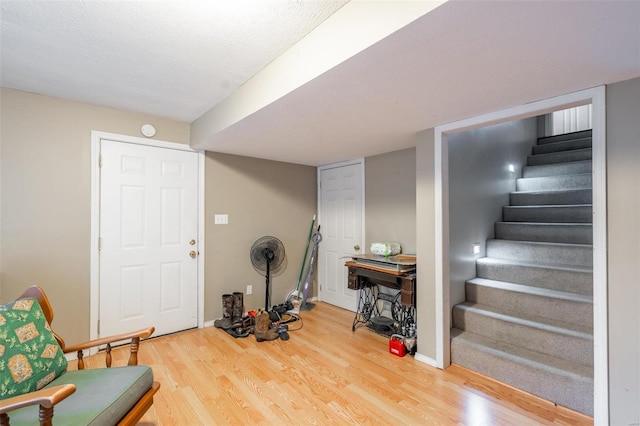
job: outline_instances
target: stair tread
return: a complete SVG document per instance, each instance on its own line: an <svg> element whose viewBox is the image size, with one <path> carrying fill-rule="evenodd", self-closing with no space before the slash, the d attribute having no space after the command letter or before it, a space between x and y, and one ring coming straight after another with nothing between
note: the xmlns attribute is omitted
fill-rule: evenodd
<svg viewBox="0 0 640 426"><path fill-rule="evenodd" d="M507 259L487 257L482 257L475 261L487 264L505 264L551 269L573 272L591 273L593 272L592 268L588 268L575 265L548 264L541 262L526 261L513 259ZM562 243L550 243L553 244L564 244Z"/></svg>
<svg viewBox="0 0 640 426"><path fill-rule="evenodd" d="M494 227L495 237L499 239L513 241L574 243L583 244L593 244L593 230L592 223L586 221L580 222L573 220L570 222L563 222L560 220L545 219L544 221L519 221L512 219L506 219L509 221L496 222Z"/></svg>
<svg viewBox="0 0 640 426"><path fill-rule="evenodd" d="M593 382L593 368L588 366L538 352L533 351L504 342L463 330L452 328L450 335L452 340L456 339L463 340L476 347L480 346L484 350L501 357L507 357L520 363L538 368L548 369L556 374L565 376L569 375L578 377L589 382Z"/></svg>
<svg viewBox="0 0 640 426"><path fill-rule="evenodd" d="M558 163L569 163L579 161L591 160L593 156L592 148L584 148L582 149L577 149L569 151L564 151L540 154L534 154L527 156L526 166L531 166L544 165Z"/></svg>
<svg viewBox="0 0 640 426"><path fill-rule="evenodd" d="M570 140L579 139L587 137L592 137L592 129L583 130L572 132L565 133L551 136L539 137L537 140L538 144L542 144L551 143L558 140Z"/></svg>
<svg viewBox="0 0 640 426"><path fill-rule="evenodd" d="M587 152L592 151L592 148L583 148L579 149L566 151L555 152L539 154L532 154L527 157L531 157L542 158L556 157L561 156L569 152L573 153L580 152ZM567 163L574 162L572 161L564 161ZM583 159L579 160L575 160L578 161L586 161Z"/></svg>
<svg viewBox="0 0 640 426"><path fill-rule="evenodd" d="M579 161L561 162L549 164L527 166L523 167L523 177L557 176L574 174L576 170L588 169L592 170L592 160L577 160ZM529 174L538 175L540 176L524 176Z"/></svg>
<svg viewBox="0 0 640 426"><path fill-rule="evenodd" d="M534 179L543 180L541 179L548 180L564 180L572 178L581 177L592 176L592 173L572 173L574 174L561 175L545 176L533 177L529 177L517 178L517 180L523 180Z"/></svg>
<svg viewBox="0 0 640 426"><path fill-rule="evenodd" d="M541 194L551 194L549 193L558 194L556 193L578 192L586 190L590 190L593 188L584 187L586 188L557 189L551 190L535 190L513 191L509 194L526 194L530 195Z"/></svg>
<svg viewBox="0 0 640 426"><path fill-rule="evenodd" d="M586 136L582 137L578 137L570 139L552 142L548 142L537 145L553 145L563 143L579 141L588 140L586 139L591 140L593 136Z"/></svg>
<svg viewBox="0 0 640 426"><path fill-rule="evenodd" d="M537 246L541 246L546 245L552 247L558 247L562 246L582 248L593 248L593 246L589 244L564 243L544 242L539 242L517 241L509 241L509 243L516 244L524 244ZM503 241L505 240L492 239L488 239L487 242L492 241Z"/></svg>
<svg viewBox="0 0 640 426"><path fill-rule="evenodd" d="M494 318L503 321L522 325L563 335L570 336L582 339L593 340L593 331L592 327L577 325L532 315L523 314L491 306L471 303L469 302L464 302L454 306L456 308Z"/></svg>
<svg viewBox="0 0 640 426"><path fill-rule="evenodd" d="M592 207L592 204L555 204L553 205L537 205L515 206L504 206L504 208L511 209L534 209L539 208L552 209L571 208L588 207Z"/></svg>
<svg viewBox="0 0 640 426"><path fill-rule="evenodd" d="M573 174L551 176L531 177L516 178L516 190L539 190L556 189L560 190L565 189L579 189L592 188L592 181L593 177L592 173L577 173Z"/></svg>
<svg viewBox="0 0 640 426"><path fill-rule="evenodd" d="M592 248L592 245L583 244L565 243L542 242L530 242L523 241L519 242L514 242L512 243L529 244L540 246L546 245L558 247L563 246L569 246L583 248ZM498 241L500 240L493 239L489 239L486 241Z"/></svg>
<svg viewBox="0 0 640 426"><path fill-rule="evenodd" d="M576 189L556 189L552 190L546 189L525 190L510 192L509 197L510 205L515 206L538 205L556 205L577 204L592 204L592 188L578 188Z"/></svg>
<svg viewBox="0 0 640 426"><path fill-rule="evenodd" d="M495 223L500 224L511 225L515 226L519 225L542 226L567 226L571 225L578 226L592 226L592 222L529 222L507 221L498 221Z"/></svg>
<svg viewBox="0 0 640 426"><path fill-rule="evenodd" d="M568 292L546 288L532 286L514 283L481 278L476 277L467 281L469 283L481 286L489 287L507 290L519 293L524 293L539 296L584 303L593 303L593 299L591 296L575 293Z"/></svg>
<svg viewBox="0 0 640 426"><path fill-rule="evenodd" d="M573 139L554 142L550 142L537 145L533 147L533 155L554 152L564 152L573 151L579 149L590 149L592 145L592 137L586 137L584 138L579 138Z"/></svg>

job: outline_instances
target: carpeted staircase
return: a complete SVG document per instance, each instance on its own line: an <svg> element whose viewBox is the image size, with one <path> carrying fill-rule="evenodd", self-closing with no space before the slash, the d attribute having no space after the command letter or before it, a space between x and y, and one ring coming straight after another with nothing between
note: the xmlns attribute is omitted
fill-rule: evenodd
<svg viewBox="0 0 640 426"><path fill-rule="evenodd" d="M452 362L579 412L593 416L593 392L592 205L591 130L539 139L523 170L523 177L516 180L516 192L510 193L510 205L503 208L503 221L495 223L495 238L487 241L486 256L476 261L476 278L466 281L466 301L453 307L453 327L451 331L451 358Z"/></svg>

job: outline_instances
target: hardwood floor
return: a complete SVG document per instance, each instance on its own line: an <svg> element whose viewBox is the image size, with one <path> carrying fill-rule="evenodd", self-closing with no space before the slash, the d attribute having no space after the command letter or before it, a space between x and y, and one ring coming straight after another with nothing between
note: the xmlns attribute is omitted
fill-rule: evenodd
<svg viewBox="0 0 640 426"><path fill-rule="evenodd" d="M291 332L289 341L257 342L253 336L235 339L216 327L187 331L142 342L139 359L141 364L151 365L156 379L161 385L153 406L141 420L144 425L284 424L304 424L335 425L351 424L452 425L536 425L540 424L581 425L594 424L592 419L542 400L456 366L443 371L414 360L412 356L398 357L388 353L388 339L363 328L351 331L353 313L319 302L311 312L302 312L303 329ZM126 362L124 350L114 349L114 361ZM88 365L98 365L101 354L86 359Z"/></svg>

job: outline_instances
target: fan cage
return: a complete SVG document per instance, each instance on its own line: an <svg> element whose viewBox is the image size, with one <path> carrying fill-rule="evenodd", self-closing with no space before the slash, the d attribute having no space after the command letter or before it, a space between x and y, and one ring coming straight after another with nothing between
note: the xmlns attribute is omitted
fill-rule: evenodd
<svg viewBox="0 0 640 426"><path fill-rule="evenodd" d="M273 274L277 273L284 263L285 257L285 252L283 243L278 238L271 236L265 236L258 239L252 246L250 252L250 256L253 267L259 271L263 272L266 271L267 265L267 260L269 257L270 263L270 272Z"/></svg>

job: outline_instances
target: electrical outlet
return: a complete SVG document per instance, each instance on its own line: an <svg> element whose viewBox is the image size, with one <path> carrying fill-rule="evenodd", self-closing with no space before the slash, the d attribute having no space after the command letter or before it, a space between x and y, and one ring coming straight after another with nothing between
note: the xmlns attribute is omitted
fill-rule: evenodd
<svg viewBox="0 0 640 426"><path fill-rule="evenodd" d="M247 285L246 289L246 293L247 295L251 295L252 293L252 285Z"/></svg>

